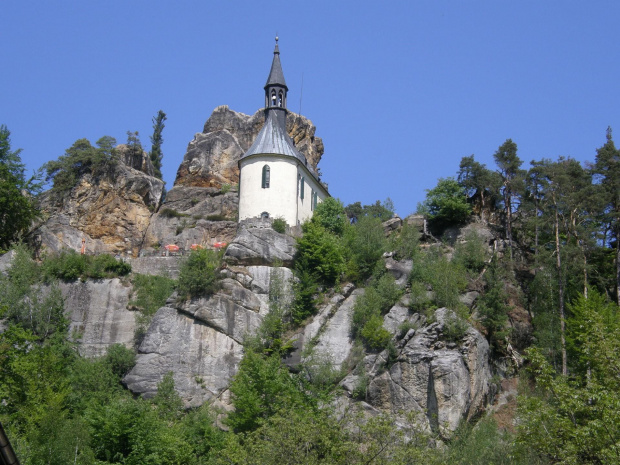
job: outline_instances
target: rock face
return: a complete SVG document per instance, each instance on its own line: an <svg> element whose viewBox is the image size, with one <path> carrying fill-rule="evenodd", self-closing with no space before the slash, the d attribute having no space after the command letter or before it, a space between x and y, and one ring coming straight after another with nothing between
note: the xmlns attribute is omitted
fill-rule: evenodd
<svg viewBox="0 0 620 465"><path fill-rule="evenodd" d="M290 295L291 271L285 268L256 267L225 269L221 289L209 298L194 299L186 302L176 302L175 298L169 299L166 306L158 310L139 348L136 365L125 378L128 388L147 397L153 396L157 390L157 385L168 371L173 371L175 387L188 406L197 406L207 401L220 398L227 388L231 378L236 372L241 359L243 338L257 329L269 309L269 289L275 278L282 285L285 295Z"/></svg>
<svg viewBox="0 0 620 465"><path fill-rule="evenodd" d="M205 124L203 132L196 134L188 146L187 152L178 170L174 186L214 187L219 189L225 184L238 184L239 180L238 160L250 147L264 123L264 112L260 110L251 116L236 112L223 105L216 108ZM305 117L290 112L287 116L287 130L298 150L304 154L315 170L324 151L322 140L315 136L315 126Z"/></svg>
<svg viewBox="0 0 620 465"><path fill-rule="evenodd" d="M271 219L249 219L241 222L239 228L237 235L229 245L224 257L229 263L241 265L271 265L279 261L286 266L292 266L293 259L295 254L295 240L290 236L276 232L271 227Z"/></svg>
<svg viewBox="0 0 620 465"><path fill-rule="evenodd" d="M41 207L48 219L35 230L34 234L41 247L55 252L68 248L79 251L82 245L82 238L86 239L85 245L87 253L119 253L137 256L142 244L153 211L157 208L163 191L164 182L119 162L106 176L94 177L89 174L82 177L74 188L60 198L49 191L42 196Z"/></svg>
<svg viewBox="0 0 620 465"><path fill-rule="evenodd" d="M237 214L238 196L237 192L231 191L224 193L219 189L211 188L176 186L167 195L165 200L157 213L153 215L144 237L143 249L153 254L153 248L169 244L174 244L188 251L192 244L199 244L203 246L211 246L216 242L231 242L237 232Z"/></svg>
<svg viewBox="0 0 620 465"><path fill-rule="evenodd" d="M388 364L388 351L366 356L362 363L364 374L369 380L366 397L368 404L380 411L389 412L397 416L403 416L407 412L419 412L418 421L429 430L448 436L457 429L462 420L469 419L484 408L489 389L490 376L488 343L480 333L466 323L463 335L456 341L445 340L444 332L445 326L453 323L457 317L449 310L442 308L435 312L436 323L422 324L417 313L407 334L396 344L397 356ZM342 384L351 391L360 375L351 375ZM400 308L397 313L403 313Z"/></svg>
<svg viewBox="0 0 620 465"><path fill-rule="evenodd" d="M86 282L61 283L60 287L64 300L65 310L70 320L69 334L79 334L79 351L82 356L99 356L104 354L110 345L119 343L129 347L133 347L135 324L135 313L127 309L131 291L131 287L122 284L119 279L105 279L101 280L90 280Z"/></svg>

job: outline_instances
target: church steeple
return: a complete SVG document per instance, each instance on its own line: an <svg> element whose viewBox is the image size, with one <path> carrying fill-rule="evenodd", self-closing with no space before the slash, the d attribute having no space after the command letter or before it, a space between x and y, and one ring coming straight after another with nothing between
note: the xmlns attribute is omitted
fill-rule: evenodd
<svg viewBox="0 0 620 465"><path fill-rule="evenodd" d="M274 55L269 75L265 87L265 107L268 113L272 111L277 114L278 118L281 122L285 123L286 113L286 104L288 87L286 85L281 65L278 43L279 38L276 35L275 42Z"/></svg>

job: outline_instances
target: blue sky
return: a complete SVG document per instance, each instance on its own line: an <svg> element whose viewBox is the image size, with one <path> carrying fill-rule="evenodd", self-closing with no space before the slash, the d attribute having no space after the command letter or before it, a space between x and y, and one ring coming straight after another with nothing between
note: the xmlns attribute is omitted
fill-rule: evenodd
<svg viewBox="0 0 620 465"><path fill-rule="evenodd" d="M200 1L20 1L4 2L0 19L0 122L11 130L13 148L23 148L22 157L31 170L61 155L75 140L85 137L93 142L107 134L124 143L127 130L139 131L144 146L150 148L151 118L161 109L169 115L164 132L164 177L170 189L188 144L201 129L214 108L225 104L237 111L251 115L263 105L263 87L269 71L276 32L280 38L281 61L289 90L289 108L310 118L317 127L316 135L324 139L325 153L320 166L331 193L347 204L358 200L365 204L391 197L400 216L411 213L440 177L455 176L461 158L472 154L492 168L494 151L509 137L517 143L525 167L530 160L566 156L593 162L596 149L604 143L606 127L611 126L620 134L620 40L618 36L620 2L614 1L360 1Z"/></svg>

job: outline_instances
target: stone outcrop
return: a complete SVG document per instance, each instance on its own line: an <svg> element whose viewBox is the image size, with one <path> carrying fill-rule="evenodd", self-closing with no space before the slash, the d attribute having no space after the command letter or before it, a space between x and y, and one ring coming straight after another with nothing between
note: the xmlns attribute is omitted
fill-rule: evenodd
<svg viewBox="0 0 620 465"><path fill-rule="evenodd" d="M216 242L231 242L237 231L237 216L238 194L234 190L223 193L220 189L195 187L176 186L169 192L157 213L153 215L144 237L143 248L147 253L153 253L155 248L169 244L174 244L185 250L189 250L192 244L199 244L206 247L212 246Z"/></svg>
<svg viewBox="0 0 620 465"><path fill-rule="evenodd" d="M445 338L445 326L454 323L458 317L445 308L435 310L436 323L426 324L418 313L408 317L401 307L390 311L391 316L385 319L409 321L411 326L406 335L396 343L397 354L390 361L387 351L366 356L356 374L349 375L341 384L351 393L362 377L368 379L366 402L377 410L404 417L407 412L418 412L418 422L428 430L447 436L454 432L461 422L474 416L484 408L489 391L490 371L488 360L489 348L487 341L479 332L465 322L463 333L456 341ZM389 327L390 323L383 325Z"/></svg>
<svg viewBox="0 0 620 465"><path fill-rule="evenodd" d="M238 265L270 265L279 262L288 267L292 266L295 250L295 241L291 236L274 231L271 227L271 219L248 219L240 223L237 235L229 245L224 257L227 262Z"/></svg>
<svg viewBox="0 0 620 465"><path fill-rule="evenodd" d="M59 283L64 300L65 311L70 321L69 335L77 336L79 351L82 356L99 356L104 354L110 345L119 343L129 347L133 347L135 325L135 312L127 309L131 292L131 287L123 284L120 280L116 279L90 280L86 282Z"/></svg>
<svg viewBox="0 0 620 465"><path fill-rule="evenodd" d="M183 160L177 172L175 186L215 187L220 188L226 184L238 184L239 180L238 160L248 150L264 124L264 111L260 110L251 116L236 112L224 105L215 109L205 124L202 133L198 133L189 144ZM315 126L305 117L289 112L287 116L287 130L298 150L304 154L315 170L324 151L322 140L315 136Z"/></svg>
<svg viewBox="0 0 620 465"><path fill-rule="evenodd" d="M33 234L40 247L55 252L65 249L81 250L83 238L87 253L118 253L136 256L140 249L153 212L159 204L164 185L162 181L119 162L109 173L96 177L90 174L82 176L75 187L61 195L51 192L44 193L41 200L41 207L44 213L45 221L36 228Z"/></svg>
<svg viewBox="0 0 620 465"><path fill-rule="evenodd" d="M210 297L177 302L175 296L168 300L167 305L158 310L139 348L136 365L126 377L124 381L133 392L149 397L156 393L158 384L166 373L173 371L176 389L188 406L197 406L220 398L226 390L232 377L236 372L242 356L242 343L245 336L254 333L269 310L269 290L273 280L277 279L286 295L290 295L290 282L293 276L289 269L257 266L246 267L232 267L223 271L222 288Z"/></svg>

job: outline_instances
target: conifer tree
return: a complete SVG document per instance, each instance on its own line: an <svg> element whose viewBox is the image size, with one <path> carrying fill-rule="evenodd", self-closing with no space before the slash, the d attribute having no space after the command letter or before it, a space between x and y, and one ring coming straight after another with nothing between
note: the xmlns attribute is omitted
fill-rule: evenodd
<svg viewBox="0 0 620 465"><path fill-rule="evenodd" d="M620 306L620 150L616 149L615 145L612 138L612 129L608 126L606 137L606 144L597 150L596 160L594 167L595 173L599 179L601 188L601 196L604 202L604 206L601 212L601 219L605 223L613 238L609 241L610 245L614 240L616 251L615 257L616 267L616 301Z"/></svg>
<svg viewBox="0 0 620 465"><path fill-rule="evenodd" d="M151 147L150 157L154 170L155 176L162 180L162 173L161 171L163 155L161 148L163 141L162 133L165 125L166 115L162 110L159 110L157 116L153 118L153 134L151 137L152 149Z"/></svg>

